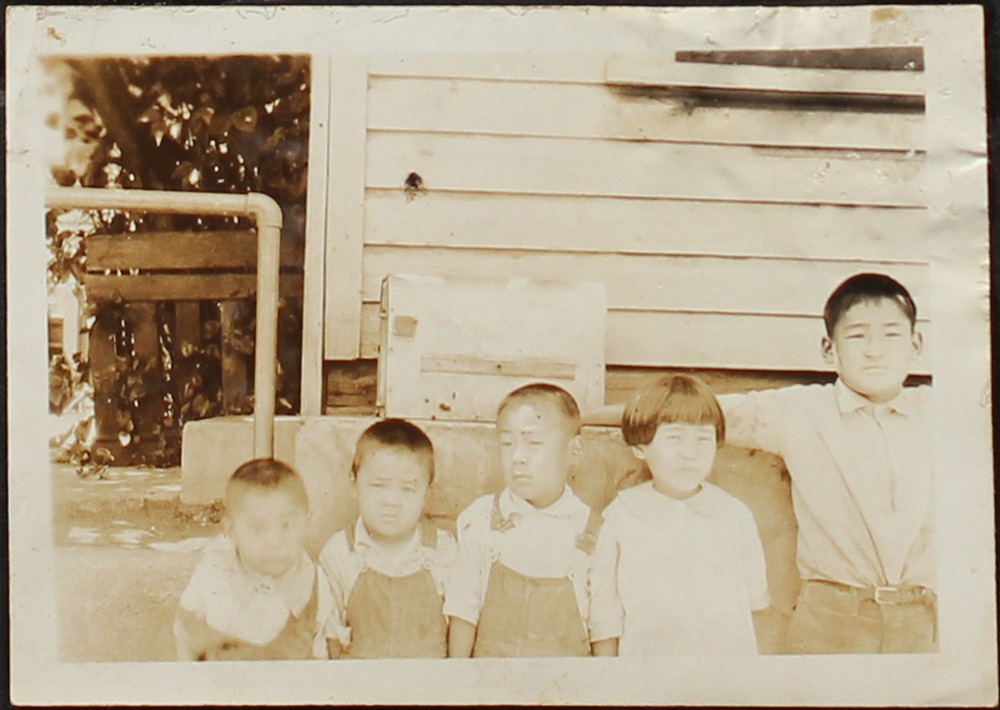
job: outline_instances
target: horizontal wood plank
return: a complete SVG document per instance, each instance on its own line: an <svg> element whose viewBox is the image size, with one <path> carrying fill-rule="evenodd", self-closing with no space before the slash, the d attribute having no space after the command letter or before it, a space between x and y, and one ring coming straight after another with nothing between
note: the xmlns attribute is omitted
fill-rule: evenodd
<svg viewBox="0 0 1000 710"><path fill-rule="evenodd" d="M765 315L661 312L625 312L611 310L608 315L606 361L609 366L682 367L774 371L831 371L821 357L820 342L824 332L821 316L781 317ZM361 358L378 357L378 304L366 304L362 310ZM928 361L924 354L913 370L915 374L929 374Z"/></svg>
<svg viewBox="0 0 1000 710"><path fill-rule="evenodd" d="M859 264L848 262L817 262L747 258L732 259L709 256L676 256L552 253L475 249L366 247L363 265L363 300L370 303L378 302L382 279L388 274L415 274L452 277L530 277L604 282L606 288L608 308L674 309L764 313L805 314L820 313L826 299L835 286L849 276L864 270L890 273L910 288L919 305L926 298L929 266L916 264Z"/></svg>
<svg viewBox="0 0 1000 710"><path fill-rule="evenodd" d="M759 91L805 92L816 94L879 95L905 95L922 98L925 87L925 79L921 73L890 71L831 71L823 69L795 68L764 66L740 66L679 62L664 58L610 57L606 65L606 78L609 84L622 85L690 87Z"/></svg>
<svg viewBox="0 0 1000 710"><path fill-rule="evenodd" d="M369 70L372 77L390 76L413 77L470 78L489 80L514 80L547 83L604 83L605 55L597 51L583 54L557 54L544 56L544 61L535 53L480 54L468 53L404 55L374 54L369 61Z"/></svg>
<svg viewBox="0 0 1000 710"><path fill-rule="evenodd" d="M781 155L772 148L764 152L751 147L631 142L583 139L563 139L411 133L369 133L367 187L401 188L411 173L418 173L427 192L435 190L661 198L700 198L748 201L920 206L924 201L922 190L923 161L921 156L864 160L854 157Z"/></svg>
<svg viewBox="0 0 1000 710"><path fill-rule="evenodd" d="M826 371L832 370L823 360L820 347L824 329L821 316L788 318L763 315L712 313L675 313L609 312L607 327L607 364L654 366L661 365L734 369ZM927 360L921 356L914 369L915 373L927 373Z"/></svg>
<svg viewBox="0 0 1000 710"><path fill-rule="evenodd" d="M256 292L256 276L252 274L227 274L205 275L177 274L142 274L138 275L90 275L84 280L89 300L134 301L187 300L226 300L252 297ZM302 298L302 276L297 274L282 274L280 281L280 294L287 298Z"/></svg>
<svg viewBox="0 0 1000 710"><path fill-rule="evenodd" d="M527 82L385 77L374 77L370 83L368 97L368 121L369 129L403 131L441 131L511 135L595 138L634 140L792 146L813 146L842 149L920 149L924 143L924 122L922 116L869 113L801 111L795 112L732 108L692 108L680 100L658 100L624 95L601 85L573 84L543 84Z"/></svg>
<svg viewBox="0 0 1000 710"><path fill-rule="evenodd" d="M87 266L92 272L107 269L134 269L247 268L253 268L257 261L257 234L252 231L212 231L200 232L182 231L178 232L149 232L91 236L86 239ZM281 264L285 267L301 267L303 262L301 247L284 240L281 246Z"/></svg>
<svg viewBox="0 0 1000 710"><path fill-rule="evenodd" d="M365 241L370 245L394 245L525 248L530 249L705 255L768 256L795 259L924 262L931 256L926 210L659 200L612 199L527 195L441 193L431 192L411 200L401 191L370 191L365 200Z"/></svg>
<svg viewBox="0 0 1000 710"><path fill-rule="evenodd" d="M515 360L490 358L469 355L455 354L440 355L430 354L421 356L421 373L441 373L475 375L500 375L510 377L534 377L572 380L576 377L577 366L571 362L562 362L538 358L523 358Z"/></svg>

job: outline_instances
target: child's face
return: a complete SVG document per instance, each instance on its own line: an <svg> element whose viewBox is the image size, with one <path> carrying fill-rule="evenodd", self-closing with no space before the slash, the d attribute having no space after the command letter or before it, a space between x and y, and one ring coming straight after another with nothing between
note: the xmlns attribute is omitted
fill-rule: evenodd
<svg viewBox="0 0 1000 710"><path fill-rule="evenodd" d="M423 513L429 488L429 473L426 460L420 456L404 449L392 448L379 448L364 458L357 472L356 482L360 515L370 535L379 542L395 542L411 537Z"/></svg>
<svg viewBox="0 0 1000 710"><path fill-rule="evenodd" d="M243 492L226 518L226 530L235 543L242 563L262 574L277 577L282 575L298 562L304 549L308 518L308 512L300 500L286 490L248 490Z"/></svg>
<svg viewBox="0 0 1000 710"><path fill-rule="evenodd" d="M712 470L717 450L716 426L684 423L664 423L659 425L652 441L648 444L634 447L636 455L646 461L652 474L654 488L660 492L673 497L683 499L696 493Z"/></svg>
<svg viewBox="0 0 1000 710"><path fill-rule="evenodd" d="M500 464L506 485L514 493L538 508L548 507L562 495L568 476L570 450L577 438L556 406L541 402L526 401L509 405L501 414L497 421Z"/></svg>
<svg viewBox="0 0 1000 710"><path fill-rule="evenodd" d="M832 338L823 338L823 349L826 360L835 366L839 377L851 389L876 403L886 402L897 396L922 346L921 336L914 331L908 318L900 306L889 298L858 302L846 311L835 326Z"/></svg>

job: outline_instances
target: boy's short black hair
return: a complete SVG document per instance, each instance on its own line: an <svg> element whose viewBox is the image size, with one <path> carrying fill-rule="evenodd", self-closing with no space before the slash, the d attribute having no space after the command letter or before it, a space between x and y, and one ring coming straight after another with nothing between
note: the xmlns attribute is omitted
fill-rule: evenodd
<svg viewBox="0 0 1000 710"><path fill-rule="evenodd" d="M715 426L717 446L721 447L725 439L725 418L722 408L710 388L698 378L683 374L663 377L643 388L634 396L624 410L621 427L624 440L630 446L645 445L652 442L660 425L675 423Z"/></svg>
<svg viewBox="0 0 1000 710"><path fill-rule="evenodd" d="M308 509L308 495L302 478L291 466L284 462L271 458L262 458L249 461L238 467L228 481L225 496L226 508L231 511L237 504L242 494L251 490L270 492L280 490L286 492L301 504L303 508Z"/></svg>
<svg viewBox="0 0 1000 710"><path fill-rule="evenodd" d="M886 299L895 302L902 310L910 322L911 328L915 326L917 313L916 305L907 289L896 280L884 274L874 273L861 273L847 279L835 289L826 302L823 315L827 335L832 337L836 325L847 311L857 303Z"/></svg>
<svg viewBox="0 0 1000 710"><path fill-rule="evenodd" d="M498 422L504 411L516 402L529 401L544 401L554 405L559 412L564 415L568 422L570 431L575 435L580 433L581 427L581 416L579 407L573 396L566 390L556 385L545 383L532 383L520 387L507 394L498 406L497 415Z"/></svg>
<svg viewBox="0 0 1000 710"><path fill-rule="evenodd" d="M428 483L432 483L434 478L434 456L433 445L425 432L415 425L402 419L390 418L372 424L362 433L357 442L351 468L352 477L357 478L358 472L365 460L376 449L389 447L407 451L423 459L426 463L428 475Z"/></svg>

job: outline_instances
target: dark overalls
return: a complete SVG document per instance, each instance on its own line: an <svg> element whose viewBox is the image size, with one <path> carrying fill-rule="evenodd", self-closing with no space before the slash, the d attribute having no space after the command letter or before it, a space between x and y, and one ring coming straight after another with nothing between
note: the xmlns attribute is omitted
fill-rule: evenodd
<svg viewBox="0 0 1000 710"><path fill-rule="evenodd" d="M591 653L588 630L580 611L571 577L532 577L521 574L494 559L491 567L472 654L476 657L530 657L585 656ZM592 553L604 518L592 510L584 529L576 539L577 548L587 555ZM491 513L491 529L501 535L513 527L513 523L501 516L498 493L494 498Z"/></svg>
<svg viewBox="0 0 1000 710"><path fill-rule="evenodd" d="M417 571L401 577L390 576L367 567L362 555L362 568L348 598L345 621L351 630L351 642L343 655L348 658L384 658L425 657L444 658L447 654L447 621L443 613L443 597L438 591L428 561ZM432 549L437 547L437 529L427 521L421 521L420 545ZM348 547L352 553L356 551L355 527L352 523L345 531Z"/></svg>

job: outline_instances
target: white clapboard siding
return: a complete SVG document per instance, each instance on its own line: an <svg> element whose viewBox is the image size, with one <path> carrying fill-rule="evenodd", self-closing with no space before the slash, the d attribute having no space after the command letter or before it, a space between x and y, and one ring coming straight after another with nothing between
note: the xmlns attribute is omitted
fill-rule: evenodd
<svg viewBox="0 0 1000 710"><path fill-rule="evenodd" d="M593 199L576 196L519 195L441 192L431 191L411 199L401 190L368 190L365 203L365 241L370 245L392 245L478 247L496 247L603 252L767 256L792 259L850 261L861 266L867 261L923 263L930 258L926 210L774 204L755 204L690 200Z"/></svg>
<svg viewBox="0 0 1000 710"><path fill-rule="evenodd" d="M519 250L482 249L367 247L361 291L365 302L378 302L384 274L401 273L457 277L509 277L518 276L604 282L609 309L653 309L726 311L813 315L820 313L831 290L841 281L860 270L850 262L817 262L806 265L785 260L738 257L630 255L607 253L534 252ZM889 273L908 285L919 303L923 298L929 269L926 265L884 263L867 265L868 269Z"/></svg>
<svg viewBox="0 0 1000 710"><path fill-rule="evenodd" d="M788 146L818 146L824 148L914 150L924 145L923 121L920 115L849 112L795 111L737 108L691 108L681 100L660 100L624 95L605 85L419 78L375 77L368 86L368 126L374 130L455 132L505 135L569 137Z"/></svg>
<svg viewBox="0 0 1000 710"><path fill-rule="evenodd" d="M794 202L913 206L922 204L922 156L887 156L869 160L835 153L816 156L805 150L785 155L775 148L762 150L749 146L699 145L576 139L420 133L369 132L367 148L367 186L378 188L401 187L411 171L420 175L427 190L451 190L597 196L704 198L744 201L790 201Z"/></svg>
<svg viewBox="0 0 1000 710"><path fill-rule="evenodd" d="M820 316L778 316L763 314L740 314L705 312L652 312L612 310L608 312L606 359L608 363L637 366L670 366L704 368L733 368L735 364L758 370L829 370L821 357L820 342L825 330ZM379 329L379 305L365 303L362 309L361 358L378 357ZM926 374L929 370L926 355L921 355L914 368L914 374ZM926 329L928 324L922 320L918 327Z"/></svg>
<svg viewBox="0 0 1000 710"><path fill-rule="evenodd" d="M789 363L797 363L790 369L813 370L831 369L823 360L820 346L824 330L822 317L776 317L763 314L753 315L703 312L686 313L610 312L607 324L607 361L660 367L665 362L684 366L710 368L728 368L735 362L755 363L755 369L778 370L789 368ZM928 370L922 356L915 365L914 373L924 373Z"/></svg>
<svg viewBox="0 0 1000 710"><path fill-rule="evenodd" d="M518 276L602 281L608 294L607 361L611 365L708 367L773 370L827 370L819 354L822 307L832 288L849 275L865 271L890 273L911 288L919 305L929 300L929 247L924 180L926 149L922 72L834 70L676 62L672 54L621 57L598 52L588 55L368 57L364 108L351 107L353 137L363 115L364 144L330 157L331 174L346 169L353 192L340 198L347 212L342 231L328 218L326 358L376 357L379 287L389 273L474 277ZM364 184L361 214L357 212L358 179Z"/></svg>
<svg viewBox="0 0 1000 710"><path fill-rule="evenodd" d="M604 84L607 57L599 52L591 52L584 54L560 54L543 57L536 53L489 55L468 54L458 57L454 54L393 56L389 55L372 55L369 64L371 77L401 77L470 78L500 81L534 81L548 84L565 82Z"/></svg>

